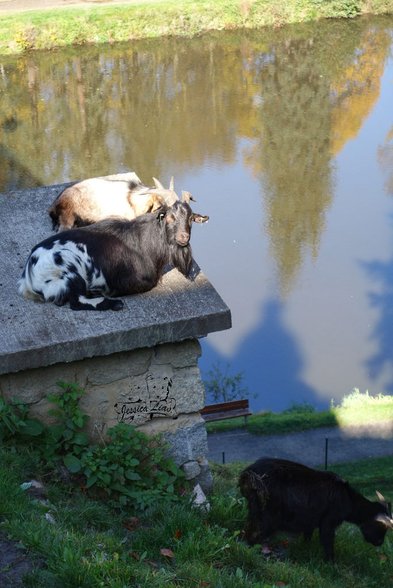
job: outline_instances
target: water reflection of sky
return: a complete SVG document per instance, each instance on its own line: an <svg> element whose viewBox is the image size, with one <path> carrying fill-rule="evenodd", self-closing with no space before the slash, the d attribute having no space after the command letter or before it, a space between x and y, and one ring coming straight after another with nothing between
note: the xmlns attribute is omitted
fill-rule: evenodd
<svg viewBox="0 0 393 588"><path fill-rule="evenodd" d="M199 262L231 309L233 318L232 331L212 334L202 344L201 370L205 378L212 364L217 362L223 369L230 363L229 373L244 373L243 382L257 398L252 400L253 409L282 409L296 403L309 402L318 406L327 406L331 399L338 400L355 387L375 393L393 391L392 314L393 296L392 227L393 202L383 186L386 180L377 157L378 148L385 143L388 130L392 126L391 107L393 100L393 71L391 60L385 70L382 80L380 97L354 140L348 142L335 159L334 199L325 219L325 226L316 260L310 255L304 255L301 268L289 293L282 299L278 293L274 267L263 230L263 213L260 183L254 180L242 166L240 147L236 164L227 169L206 168L202 175L185 177L184 182L197 194L203 194L203 203L207 203L211 221L204 231L194 231L193 240ZM385 324L381 313L388 311L389 324ZM386 301L386 289L391 294Z"/></svg>
<svg viewBox="0 0 393 588"><path fill-rule="evenodd" d="M117 47L76 49L48 54L23 56L4 65L0 89L0 191L55 183L134 169L147 184L154 175L166 184L173 173L177 190L188 189L196 198L195 211L211 216L209 224L193 228L192 244L198 263L231 309L233 329L202 339L203 354L200 363L204 379L214 364L234 375L242 373L254 409L280 409L305 401L323 407L355 388L373 393L393 392L392 334L393 316L393 69L390 54L393 19L355 19L279 29L271 35L225 33L187 41L174 39Z"/></svg>

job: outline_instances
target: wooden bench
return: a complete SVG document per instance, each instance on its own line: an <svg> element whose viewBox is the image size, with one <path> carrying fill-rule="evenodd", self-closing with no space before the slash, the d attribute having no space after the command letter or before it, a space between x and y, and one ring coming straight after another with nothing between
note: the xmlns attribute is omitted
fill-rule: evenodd
<svg viewBox="0 0 393 588"><path fill-rule="evenodd" d="M221 420L239 417L244 417L245 425L247 421L247 417L252 414L249 409L249 403L248 399L240 399L242 400L237 400L209 405L205 406L200 413L203 418L206 422L216 421Z"/></svg>

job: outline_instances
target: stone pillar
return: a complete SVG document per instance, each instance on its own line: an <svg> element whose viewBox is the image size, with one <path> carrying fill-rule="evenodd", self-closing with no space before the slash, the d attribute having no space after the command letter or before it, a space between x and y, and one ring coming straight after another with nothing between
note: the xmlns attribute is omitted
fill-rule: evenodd
<svg viewBox="0 0 393 588"><path fill-rule="evenodd" d="M87 392L80 405L89 416L88 432L92 440L98 441L104 437L108 428L119 422L129 422L149 434L161 433L169 444L171 453L178 464L184 466L187 477L209 480L206 468L207 438L204 423L199 413L204 404L204 391L198 367L200 348L198 340L212 332L231 328L231 311L195 263L192 279L187 279L174 269L166 272L158 286L146 293L124 297L124 310L116 312L71 311L67 306L61 307L49 303L43 304L21 298L17 293L17 283L31 249L53 231L47 210L56 197L68 185L62 184L0 195L2 285L0 292L0 395L9 400L16 398L30 406L32 415L47 421L49 406L46 395L59 392L58 380L77 384ZM120 174L111 178L128 180L128 174Z"/></svg>
<svg viewBox="0 0 393 588"><path fill-rule="evenodd" d="M162 434L169 447L169 453L176 463L184 468L187 479L195 479L200 482L204 490L208 491L211 485L206 459L207 451L207 436L204 422L199 413L204 404L204 388L197 363L201 352L199 341L194 339L176 343L168 343L153 347L117 353L103 357L86 359L69 363L60 363L50 366L0 375L0 395L10 402L17 400L29 405L31 415L49 424L54 419L48 414L51 406L46 397L61 392L56 382L63 381L77 384L86 391L79 404L84 412L89 415L88 432L92 442L100 442L105 438L107 429L122 421L135 426L150 435Z"/></svg>

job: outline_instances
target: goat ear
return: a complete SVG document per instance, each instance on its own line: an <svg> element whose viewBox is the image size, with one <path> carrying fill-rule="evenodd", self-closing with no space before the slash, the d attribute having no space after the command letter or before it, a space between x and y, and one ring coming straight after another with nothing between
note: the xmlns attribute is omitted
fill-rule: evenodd
<svg viewBox="0 0 393 588"><path fill-rule="evenodd" d="M159 180L154 177L153 176L153 180L156 187L157 188L161 190L164 190L164 187Z"/></svg>
<svg viewBox="0 0 393 588"><path fill-rule="evenodd" d="M209 216L205 215L201 215L197 213L193 213L192 217L192 221L198 223L204 223L208 221L209 220Z"/></svg>

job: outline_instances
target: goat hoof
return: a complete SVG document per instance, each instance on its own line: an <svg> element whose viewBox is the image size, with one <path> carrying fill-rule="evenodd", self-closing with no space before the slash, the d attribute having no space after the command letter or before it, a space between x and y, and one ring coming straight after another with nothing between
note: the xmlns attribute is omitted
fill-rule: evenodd
<svg viewBox="0 0 393 588"><path fill-rule="evenodd" d="M118 311L123 309L124 307L124 302L120 300L114 300L112 301L111 310Z"/></svg>

